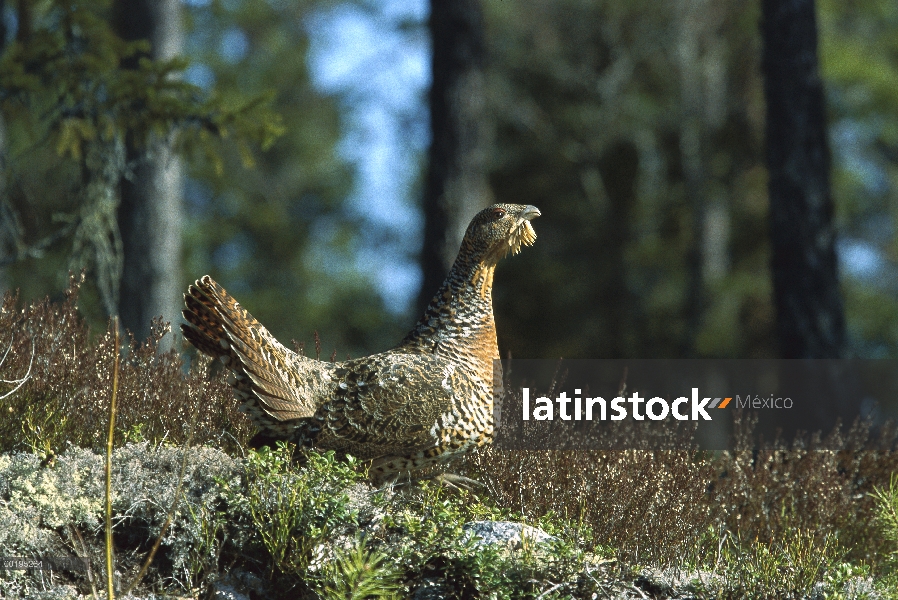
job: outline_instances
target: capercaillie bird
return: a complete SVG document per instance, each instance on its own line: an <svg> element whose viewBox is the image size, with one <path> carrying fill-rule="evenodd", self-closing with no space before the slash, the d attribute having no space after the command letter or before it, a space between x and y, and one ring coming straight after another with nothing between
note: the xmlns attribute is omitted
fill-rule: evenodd
<svg viewBox="0 0 898 600"><path fill-rule="evenodd" d="M185 298L183 334L198 350L222 362L231 371L230 382L243 410L260 430L261 439L285 439L302 446L348 453L371 463L370 474L376 477L415 471L490 442L493 434L493 397L502 389L502 373L493 364L499 357L491 294L495 264L510 252L517 255L523 245L532 245L537 237L529 221L541 215L533 205L496 204L478 212L468 227L452 269L415 326L395 348L382 353L335 363L310 359L283 346L246 310L207 274L190 286Z"/></svg>

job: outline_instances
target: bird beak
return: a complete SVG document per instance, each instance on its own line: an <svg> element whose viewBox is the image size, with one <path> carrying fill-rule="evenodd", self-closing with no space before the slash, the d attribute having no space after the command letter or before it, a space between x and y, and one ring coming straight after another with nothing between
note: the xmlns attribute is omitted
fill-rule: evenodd
<svg viewBox="0 0 898 600"><path fill-rule="evenodd" d="M527 205L519 217L523 219L529 221L542 215L539 209L532 205Z"/></svg>

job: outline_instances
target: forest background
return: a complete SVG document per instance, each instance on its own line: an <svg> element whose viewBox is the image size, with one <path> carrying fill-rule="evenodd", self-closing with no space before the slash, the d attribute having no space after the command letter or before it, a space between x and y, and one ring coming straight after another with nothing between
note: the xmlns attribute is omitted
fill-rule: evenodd
<svg viewBox="0 0 898 600"><path fill-rule="evenodd" d="M0 289L20 289L25 300L63 294L70 271L88 270L79 305L100 332L113 313L140 339L148 334L152 316L178 323L180 295L196 277L209 272L281 340L312 347L313 331L321 334L324 354L360 356L389 348L409 329L441 279L472 213L495 200L539 206L538 244L497 269L494 299L501 353L523 358L775 357L784 354L778 334L770 239L761 3L737 0L619 1L583 0L386 1L168 0L21 0L0 2L0 193ZM844 335L829 356L898 357L898 5L888 0L818 0L814 20L825 99L831 182Z"/></svg>

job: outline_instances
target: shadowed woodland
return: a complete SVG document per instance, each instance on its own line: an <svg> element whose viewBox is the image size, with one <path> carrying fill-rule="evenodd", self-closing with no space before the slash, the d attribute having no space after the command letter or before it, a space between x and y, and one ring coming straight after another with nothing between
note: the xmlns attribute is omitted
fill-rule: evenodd
<svg viewBox="0 0 898 600"><path fill-rule="evenodd" d="M441 281L471 214L494 200L532 204L543 210L537 247L498 269L495 303L502 352L529 358L894 356L898 347L895 254L895 11L888 2L819 2L801 14L779 15L771 2L768 19L756 2L434 2L432 20L413 11L397 18L376 3L121 2L5 2L2 31L2 212L0 220L0 285L27 298L61 297L70 271L88 270L81 308L96 326L115 313L142 340L156 315L177 323L180 294L188 283L207 271L240 299L279 339L310 344L317 330L328 354L359 356L386 348L399 339ZM308 70L317 14L346 9L393 32L397 52L431 38L431 82L412 107L395 116L411 140L429 128L429 151L408 151L418 174L392 203L421 217L376 228L349 199L360 170L340 149L359 91L319 91ZM377 282L392 269L411 270L400 301L386 302ZM384 268L372 268L369 250L389 248ZM807 156L791 182L776 170ZM806 116L808 131L789 130Z"/></svg>

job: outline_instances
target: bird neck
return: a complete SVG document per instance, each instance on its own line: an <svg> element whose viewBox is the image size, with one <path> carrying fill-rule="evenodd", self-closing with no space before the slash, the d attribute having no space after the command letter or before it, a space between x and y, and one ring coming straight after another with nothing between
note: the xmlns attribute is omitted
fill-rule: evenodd
<svg viewBox="0 0 898 600"><path fill-rule="evenodd" d="M400 344L399 348L415 351L454 356L457 349L462 347L476 351L478 355L491 360L498 357L498 351L491 295L495 263L489 260L475 261L467 259L462 252L457 258L445 280L427 307L424 314L413 329Z"/></svg>

